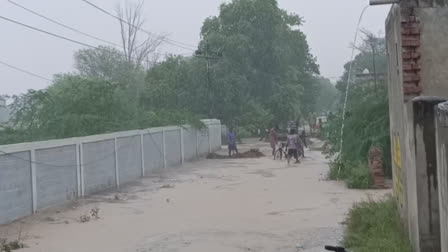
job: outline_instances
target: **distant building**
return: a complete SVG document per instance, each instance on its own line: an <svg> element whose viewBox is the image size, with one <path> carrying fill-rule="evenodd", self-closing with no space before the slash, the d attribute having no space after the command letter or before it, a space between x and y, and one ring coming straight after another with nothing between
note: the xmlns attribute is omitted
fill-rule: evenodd
<svg viewBox="0 0 448 252"><path fill-rule="evenodd" d="M364 84L369 84L374 83L375 79L375 74L370 72L368 69L363 69L365 70L361 73L356 74L355 79L356 77L356 79L355 83ZM385 81L387 78L387 74L383 73L377 73L376 76L377 81Z"/></svg>

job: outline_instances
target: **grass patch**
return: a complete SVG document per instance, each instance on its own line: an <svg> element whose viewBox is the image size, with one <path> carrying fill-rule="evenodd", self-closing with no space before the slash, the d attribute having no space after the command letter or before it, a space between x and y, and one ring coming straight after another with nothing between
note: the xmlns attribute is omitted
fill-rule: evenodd
<svg viewBox="0 0 448 252"><path fill-rule="evenodd" d="M398 211L395 200L391 198L387 200L379 202L365 202L356 204L350 212L347 221L347 229L345 234L344 243L345 246L355 252L411 252L412 250L408 238L401 225Z"/></svg>
<svg viewBox="0 0 448 252"><path fill-rule="evenodd" d="M346 162L336 161L330 164L329 180L344 180L349 188L354 189L371 189L373 184L371 179L371 175L367 164L360 162Z"/></svg>

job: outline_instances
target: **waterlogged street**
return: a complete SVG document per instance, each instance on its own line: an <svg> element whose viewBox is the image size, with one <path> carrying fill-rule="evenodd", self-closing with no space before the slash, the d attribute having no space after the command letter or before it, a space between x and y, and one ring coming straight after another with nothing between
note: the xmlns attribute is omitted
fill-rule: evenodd
<svg viewBox="0 0 448 252"><path fill-rule="evenodd" d="M362 191L346 189L343 183L325 180L329 165L319 151L307 151L307 157L301 164L288 166L286 161L275 161L269 156L257 159L225 160L203 160L187 164L183 167L169 169L163 173L140 181L123 189L120 193L112 192L90 198L59 209L50 210L7 226L0 227L0 235L15 240L20 235L27 247L22 251L31 252L63 252L96 251L121 252L178 252L195 252L268 251L303 252L323 251L324 244L338 244L343 236L343 222L347 212L354 203L371 197L376 198L381 197L390 191ZM249 140L240 147L243 151L255 147L259 148L266 154L270 152L268 144ZM93 208L99 209L99 219L92 217L84 223L80 223L80 216L90 215Z"/></svg>

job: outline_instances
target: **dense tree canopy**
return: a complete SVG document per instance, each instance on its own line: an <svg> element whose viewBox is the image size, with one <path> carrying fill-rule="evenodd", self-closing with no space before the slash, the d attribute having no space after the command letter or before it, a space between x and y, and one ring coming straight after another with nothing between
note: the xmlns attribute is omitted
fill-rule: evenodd
<svg viewBox="0 0 448 252"><path fill-rule="evenodd" d="M104 46L94 49L82 49L74 54L76 73L59 75L48 89L36 91L31 90L26 94L15 97L13 107L15 113L13 129L24 131L29 140L67 137L170 124L192 123L199 126L199 118L219 118L226 124L241 127L253 132L300 117L305 118L309 113L330 111L335 90L329 81L318 77L319 67L311 54L305 35L301 30L302 18L279 8L276 0L234 0L220 6L219 15L205 19L201 32L201 38L197 54L189 57L172 55L146 69L117 49Z"/></svg>
<svg viewBox="0 0 448 252"><path fill-rule="evenodd" d="M217 55L209 60L209 69L207 73L207 58L170 58L149 71L146 97L152 106L189 107L193 111L208 117L217 117L226 123L249 127L266 127L275 122L279 123L296 118L301 113L310 112L309 103L304 97L313 98L309 96L318 81L312 76L319 73L319 68L309 49L305 35L299 30L303 20L297 15L290 14L279 8L276 0L237 0L221 5L219 15L206 19L201 30L202 39L199 45L199 51L204 55Z"/></svg>
<svg viewBox="0 0 448 252"><path fill-rule="evenodd" d="M247 93L252 101L258 103L271 112L276 120L286 120L300 112L300 103L304 88L304 83L314 74L318 74L318 67L309 50L305 35L299 29L303 20L297 15L289 14L279 8L276 0L238 0L221 6L219 16L210 18L205 21L201 32L203 39L200 44L201 51L209 49L222 52L224 56L213 64L215 69L225 69L220 71L214 71L214 78L217 82L211 84L212 94L212 101L219 99L223 87L222 83L226 83L234 79L240 80L234 84L238 92ZM233 102L226 105L230 106L240 106L247 102L247 97L230 92L229 96L234 96ZM238 114L232 114L227 116L234 117ZM223 112L218 110L218 115Z"/></svg>

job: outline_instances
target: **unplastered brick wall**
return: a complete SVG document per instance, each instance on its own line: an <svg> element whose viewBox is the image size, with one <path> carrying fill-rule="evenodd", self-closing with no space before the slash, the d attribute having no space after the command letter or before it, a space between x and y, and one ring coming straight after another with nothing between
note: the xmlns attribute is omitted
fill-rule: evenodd
<svg viewBox="0 0 448 252"><path fill-rule="evenodd" d="M409 96L415 96L420 95L423 89L422 86L420 74L421 68L419 61L421 56L419 52L420 44L420 22L415 15L412 14L404 16L401 23L402 29L402 48L403 70L403 89L404 95Z"/></svg>

